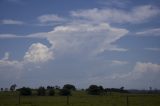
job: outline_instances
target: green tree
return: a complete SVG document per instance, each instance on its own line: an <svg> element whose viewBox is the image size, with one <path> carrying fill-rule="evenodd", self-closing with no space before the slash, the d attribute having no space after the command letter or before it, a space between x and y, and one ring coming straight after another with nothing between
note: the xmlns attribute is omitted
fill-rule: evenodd
<svg viewBox="0 0 160 106"><path fill-rule="evenodd" d="M103 87L101 86L94 85L90 85L88 89L87 90L88 93L92 95L98 95L102 94L103 90Z"/></svg>
<svg viewBox="0 0 160 106"><path fill-rule="evenodd" d="M61 96L67 96L71 95L71 91L68 89L61 89L59 93Z"/></svg>
<svg viewBox="0 0 160 106"><path fill-rule="evenodd" d="M46 92L45 88L43 87L39 87L37 91L38 95L41 96L45 96Z"/></svg>
<svg viewBox="0 0 160 106"><path fill-rule="evenodd" d="M22 95L27 96L32 95L32 90L30 88L24 87L19 89L20 93L20 95Z"/></svg>
<svg viewBox="0 0 160 106"><path fill-rule="evenodd" d="M52 86L47 86L47 90L54 89L54 87Z"/></svg>
<svg viewBox="0 0 160 106"><path fill-rule="evenodd" d="M73 85L69 84L65 84L63 87L63 89L76 90L76 87Z"/></svg>
<svg viewBox="0 0 160 106"><path fill-rule="evenodd" d="M60 90L60 86L56 85L55 88L56 90Z"/></svg>
<svg viewBox="0 0 160 106"><path fill-rule="evenodd" d="M50 96L54 96L55 94L55 90L53 89L49 89L48 94Z"/></svg>
<svg viewBox="0 0 160 106"><path fill-rule="evenodd" d="M18 85L14 84L10 86L10 91L14 91L17 86Z"/></svg>

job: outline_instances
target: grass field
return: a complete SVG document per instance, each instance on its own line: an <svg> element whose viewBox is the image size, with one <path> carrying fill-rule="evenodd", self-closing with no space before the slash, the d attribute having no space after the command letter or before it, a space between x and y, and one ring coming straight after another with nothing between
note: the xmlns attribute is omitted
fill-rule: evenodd
<svg viewBox="0 0 160 106"><path fill-rule="evenodd" d="M0 92L0 106L127 106L127 95L128 97L128 106L160 106L160 95L158 94L128 94L112 93L111 95L99 96L95 96L89 95L82 91L77 91L72 93L72 96L69 97L69 104L67 104L67 97L63 96L57 96L59 95L51 96L21 96L20 99L20 104L19 101L19 97L17 92Z"/></svg>

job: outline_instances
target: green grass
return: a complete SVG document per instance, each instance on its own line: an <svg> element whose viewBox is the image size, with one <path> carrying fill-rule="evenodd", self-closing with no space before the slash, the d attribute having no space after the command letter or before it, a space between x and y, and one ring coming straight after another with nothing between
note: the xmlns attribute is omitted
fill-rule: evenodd
<svg viewBox="0 0 160 106"><path fill-rule="evenodd" d="M128 94L112 93L111 95L99 96L95 96L89 95L82 91L77 91L72 93L72 96L69 97L69 105L67 105L67 97L63 96L57 96L59 95L53 96L21 96L20 99L20 105L19 104L19 97L17 92L0 92L0 106L122 106L127 106L127 95L129 99L129 106L160 106L160 95L156 94Z"/></svg>

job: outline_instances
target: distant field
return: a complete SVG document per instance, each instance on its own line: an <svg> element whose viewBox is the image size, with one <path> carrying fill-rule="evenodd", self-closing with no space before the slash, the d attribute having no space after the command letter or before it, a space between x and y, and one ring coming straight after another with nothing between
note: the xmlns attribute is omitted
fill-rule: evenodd
<svg viewBox="0 0 160 106"><path fill-rule="evenodd" d="M84 92L80 91L75 91L77 92L73 92L72 96L69 97L69 104L67 105L67 97L63 96L57 96L59 95L51 96L21 96L20 99L20 105L19 102L19 97L17 92L0 92L0 106L123 106L127 106L127 95L128 97L128 106L160 106L160 95L158 94L128 94L112 93L111 95L99 96L94 96L88 95Z"/></svg>

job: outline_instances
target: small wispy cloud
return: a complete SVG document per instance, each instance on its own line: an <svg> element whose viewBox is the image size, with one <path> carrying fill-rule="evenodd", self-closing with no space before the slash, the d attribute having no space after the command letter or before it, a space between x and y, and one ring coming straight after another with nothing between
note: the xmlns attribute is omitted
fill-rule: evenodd
<svg viewBox="0 0 160 106"><path fill-rule="evenodd" d="M129 50L125 48L121 48L117 47L115 45L113 46L108 50L110 51L114 51L125 52Z"/></svg>
<svg viewBox="0 0 160 106"><path fill-rule="evenodd" d="M45 15L39 16L38 19L41 23L54 22L66 21L65 20L65 19L55 14L47 14Z"/></svg>
<svg viewBox="0 0 160 106"><path fill-rule="evenodd" d="M1 59L4 60L8 60L10 56L9 52L5 52L5 54L3 58Z"/></svg>
<svg viewBox="0 0 160 106"><path fill-rule="evenodd" d="M12 34L0 34L0 39L4 39L15 38L21 38L25 36L19 36Z"/></svg>
<svg viewBox="0 0 160 106"><path fill-rule="evenodd" d="M141 5L143 6L138 6L133 8L130 10L119 9L107 8L101 9L97 8L82 10L75 11L71 11L71 16L84 19L93 21L97 22L101 22L118 23L130 23L135 24L144 22L149 19L156 16L160 13L160 11L156 6L150 5Z"/></svg>
<svg viewBox="0 0 160 106"><path fill-rule="evenodd" d="M104 1L106 0L100 1L102 0L98 1L99 4L104 5L108 7L114 7L123 8L127 6L127 5L131 3L131 1L125 0L110 0Z"/></svg>
<svg viewBox="0 0 160 106"><path fill-rule="evenodd" d="M20 2L20 0L6 0L9 2Z"/></svg>
<svg viewBox="0 0 160 106"><path fill-rule="evenodd" d="M1 24L12 25L21 25L25 23L22 21L10 19L3 19L5 20L1 20L0 24L1 22Z"/></svg>
<svg viewBox="0 0 160 106"><path fill-rule="evenodd" d="M144 31L138 32L137 31L136 35L143 36L160 36L160 28L155 28L153 29L149 29Z"/></svg>
<svg viewBox="0 0 160 106"><path fill-rule="evenodd" d="M125 65L129 63L126 61L116 60L112 60L111 65Z"/></svg>
<svg viewBox="0 0 160 106"><path fill-rule="evenodd" d="M144 48L145 50L154 51L160 52L160 48Z"/></svg>
<svg viewBox="0 0 160 106"><path fill-rule="evenodd" d="M16 4L20 5L24 4L25 0L6 0L7 2Z"/></svg>
<svg viewBox="0 0 160 106"><path fill-rule="evenodd" d="M46 38L46 34L48 33L41 32L43 33L39 33L31 34L23 36L12 34L0 34L0 39L8 39L21 38L28 38L26 39L32 38L41 39L45 39Z"/></svg>

